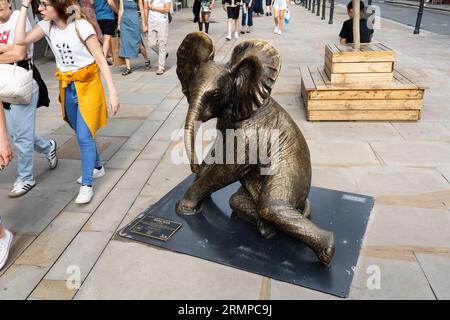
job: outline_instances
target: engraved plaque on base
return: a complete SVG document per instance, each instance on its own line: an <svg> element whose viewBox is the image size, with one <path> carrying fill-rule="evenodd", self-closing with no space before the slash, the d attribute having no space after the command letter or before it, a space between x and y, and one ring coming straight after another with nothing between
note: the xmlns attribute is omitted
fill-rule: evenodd
<svg viewBox="0 0 450 320"><path fill-rule="evenodd" d="M145 216L133 225L130 231L133 233L143 236L165 241L169 240L177 231L181 228L182 224L169 220L158 217L152 216Z"/></svg>

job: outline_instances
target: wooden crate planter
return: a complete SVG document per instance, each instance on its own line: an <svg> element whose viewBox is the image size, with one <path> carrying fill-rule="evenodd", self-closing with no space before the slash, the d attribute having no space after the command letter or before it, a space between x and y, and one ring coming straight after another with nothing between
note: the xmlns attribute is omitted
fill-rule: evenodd
<svg viewBox="0 0 450 320"><path fill-rule="evenodd" d="M321 66L301 67L302 80L301 85L301 93L305 104L307 120L312 121L339 121L358 120L393 121L402 120L415 121L419 120L422 107L425 89L416 85L398 71L393 72L392 82L376 83L367 82L363 83L338 84L332 83Z"/></svg>
<svg viewBox="0 0 450 320"><path fill-rule="evenodd" d="M351 46L330 44L325 46L325 54L324 71L331 83L341 84L342 83L359 83L376 82L381 83L393 81L393 75L395 56L395 52L391 49L379 43L372 43L370 44L362 44L359 51L354 51Z"/></svg>

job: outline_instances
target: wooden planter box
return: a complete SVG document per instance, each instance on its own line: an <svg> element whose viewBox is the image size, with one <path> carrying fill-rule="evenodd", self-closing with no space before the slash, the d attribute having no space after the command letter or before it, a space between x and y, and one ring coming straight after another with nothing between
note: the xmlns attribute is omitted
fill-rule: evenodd
<svg viewBox="0 0 450 320"><path fill-rule="evenodd" d="M391 82L393 79L393 75L395 56L395 52L391 49L379 43L373 43L369 44L361 44L360 51L354 51L351 46L330 44L325 46L325 54L324 71L331 83L341 84L344 83L363 83L372 82L370 83Z"/></svg>
<svg viewBox="0 0 450 320"><path fill-rule="evenodd" d="M419 120L424 98L424 88L418 86L408 79L398 71L394 71L392 82L379 83L335 84L331 82L321 66L301 67L302 80L301 85L301 93L306 110L306 116L308 121L347 121L351 120L378 121L415 121Z"/></svg>

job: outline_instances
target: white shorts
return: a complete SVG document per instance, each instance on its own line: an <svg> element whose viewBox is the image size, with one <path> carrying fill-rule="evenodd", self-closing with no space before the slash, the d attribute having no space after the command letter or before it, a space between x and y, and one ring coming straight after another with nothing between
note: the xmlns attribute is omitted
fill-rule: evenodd
<svg viewBox="0 0 450 320"><path fill-rule="evenodd" d="M275 0L274 3L273 8L277 10L287 10L287 7L286 0Z"/></svg>

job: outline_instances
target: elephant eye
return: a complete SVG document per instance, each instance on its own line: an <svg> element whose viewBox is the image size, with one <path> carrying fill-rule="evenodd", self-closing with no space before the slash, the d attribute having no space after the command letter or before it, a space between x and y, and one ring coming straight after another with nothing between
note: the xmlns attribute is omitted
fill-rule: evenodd
<svg viewBox="0 0 450 320"><path fill-rule="evenodd" d="M221 94L221 90L219 89L217 89L213 91L213 96L215 97L219 97Z"/></svg>

